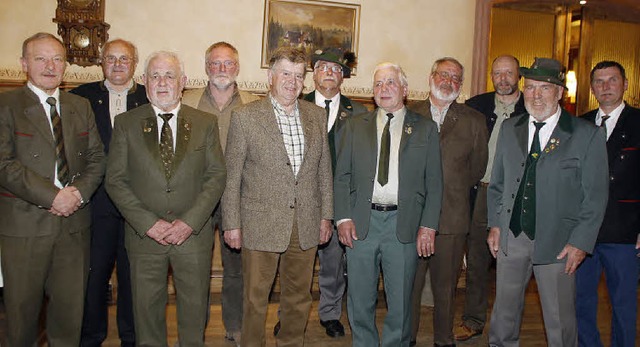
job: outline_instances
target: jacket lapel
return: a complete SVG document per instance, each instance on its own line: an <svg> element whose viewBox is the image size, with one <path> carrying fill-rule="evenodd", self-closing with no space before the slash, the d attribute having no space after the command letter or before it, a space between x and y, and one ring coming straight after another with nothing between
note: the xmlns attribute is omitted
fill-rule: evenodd
<svg viewBox="0 0 640 347"><path fill-rule="evenodd" d="M164 170L159 152L159 144L157 118L153 113L153 109L149 106L151 116L141 119L140 125L143 136L143 140L152 159L158 166L159 170L164 173Z"/></svg>
<svg viewBox="0 0 640 347"><path fill-rule="evenodd" d="M526 157L529 151L528 148L528 123L529 115L525 114L519 118L514 126L514 129L517 141L523 157Z"/></svg>
<svg viewBox="0 0 640 347"><path fill-rule="evenodd" d="M364 122L364 132L366 135L367 141L366 146L363 150L362 155L365 155L369 158L370 166L374 173L375 173L378 154L377 123L376 119L378 112L378 107L374 111L370 112L362 118Z"/></svg>
<svg viewBox="0 0 640 347"><path fill-rule="evenodd" d="M36 94L31 91L27 86L24 86L25 102L27 105L24 110L26 118L29 120L40 133L44 139L46 139L53 147L54 141L50 125L45 111Z"/></svg>
<svg viewBox="0 0 640 347"><path fill-rule="evenodd" d="M177 119L176 146L174 158L172 165L172 172L176 173L175 172L184 158L187 147L191 138L192 123L187 114L181 110Z"/></svg>
<svg viewBox="0 0 640 347"><path fill-rule="evenodd" d="M571 116L563 109L559 118L557 126L555 128L541 153L540 159L553 154L555 149L560 146L568 140L572 135L573 131L573 127L571 123Z"/></svg>
<svg viewBox="0 0 640 347"><path fill-rule="evenodd" d="M407 109L404 119L404 121L401 138L400 144L399 153L403 153L404 149L409 141L413 132L413 124L417 121L418 115L412 112Z"/></svg>

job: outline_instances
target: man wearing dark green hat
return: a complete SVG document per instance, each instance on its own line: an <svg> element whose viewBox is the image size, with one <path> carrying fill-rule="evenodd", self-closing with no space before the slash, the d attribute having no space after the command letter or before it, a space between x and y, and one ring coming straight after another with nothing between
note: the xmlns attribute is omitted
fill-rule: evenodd
<svg viewBox="0 0 640 347"><path fill-rule="evenodd" d="M355 64L355 56L349 52L342 54L338 49L326 49L322 51L316 51L311 60L315 90L304 97L305 100L312 102L325 109L328 119L328 132L332 162L332 167L335 168L337 139L338 139L346 118L366 112L365 106L348 98L341 94L340 89L344 78L350 78L351 69ZM339 242L334 228L334 234L328 243L318 248L320 267L318 278L320 293L318 311L320 322L326 330L326 334L332 337L344 336L344 328L340 321L342 306L342 298L345 291L344 265L343 260L344 248Z"/></svg>
<svg viewBox="0 0 640 347"><path fill-rule="evenodd" d="M603 130L581 119L572 116L558 105L565 89L563 68L558 60L537 57L531 68L519 68L525 80L523 91L526 113L504 121L499 136L488 193L488 220L490 231L487 241L493 256L497 258L496 295L490 325L489 346L517 346L524 302L524 293L533 271L539 292L548 346L577 346L577 334L575 307L575 271L586 255L593 249L607 203L608 181L606 144Z"/></svg>

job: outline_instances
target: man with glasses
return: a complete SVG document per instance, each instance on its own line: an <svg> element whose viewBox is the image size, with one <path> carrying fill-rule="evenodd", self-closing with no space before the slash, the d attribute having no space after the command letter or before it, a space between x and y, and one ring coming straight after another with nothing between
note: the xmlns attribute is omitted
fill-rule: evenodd
<svg viewBox="0 0 640 347"><path fill-rule="evenodd" d="M260 98L248 92L239 90L236 81L240 68L239 55L237 49L227 42L221 41L211 45L205 52L205 70L209 78L207 86L202 88L185 90L182 101L185 104L216 116L218 120L221 147L224 153L232 110ZM223 267L222 298L222 319L226 331L225 338L230 341L240 342L242 322L242 290L243 286L241 254L239 250L232 249L223 242L219 242ZM220 240L224 239L221 225L221 216L220 207L214 210L212 226L219 229Z"/></svg>
<svg viewBox="0 0 640 347"><path fill-rule="evenodd" d="M298 99L303 87L307 61L303 51L284 46L273 53L268 72L269 93L264 99L243 106L233 111L230 124L225 155L228 173L227 185L221 205L225 242L233 249L243 249L242 260L244 286L242 346L264 346L266 316L269 294L277 271L280 276L281 329L277 337L278 346L303 346L305 329L312 301L310 292L317 246L328 241L332 234L333 198L330 151L326 133L327 121L323 110L311 103Z"/></svg>
<svg viewBox="0 0 640 347"><path fill-rule="evenodd" d="M344 123L349 117L366 112L366 108L360 103L353 101L341 94L340 89L344 78L351 78L351 69L355 64L355 54L348 52L344 54L334 48L317 51L311 58L315 90L304 97L305 100L312 102L324 109L328 121L327 128L333 169L335 167L336 149ZM340 321L342 310L342 299L345 289L346 283L344 275L344 248L340 244L335 229L330 241L318 248L320 267L318 275L318 282L320 293L318 312L320 323L325 329L327 336L336 337L344 336L344 328Z"/></svg>
<svg viewBox="0 0 640 347"><path fill-rule="evenodd" d="M117 278L117 310L116 321L122 346L131 347L135 345L135 337L129 263L124 244L124 220L105 191L102 183L92 198L91 213L92 218L91 231L90 268L84 309L81 346L100 346L108 334L108 305L109 281L115 265ZM148 103L145 87L132 80L138 60L137 50L133 43L120 39L106 42L101 52L101 64L105 80L84 84L70 91L89 100L95 116L96 125L106 152L108 155L114 117L119 114Z"/></svg>
<svg viewBox="0 0 640 347"><path fill-rule="evenodd" d="M466 237L470 222L470 190L482 177L486 169L488 153L486 124L483 115L470 107L456 102L463 82L464 68L455 58L445 57L434 61L429 78L430 91L428 99L410 104L409 108L436 122L439 131L443 176L443 196L438 233L436 237L436 251L430 258L422 257L418 261L412 297L412 341L416 341L420 320L421 295L425 280L427 269L431 269L431 287L434 299L434 346L449 346L455 344L453 334L454 300L457 281L464 253Z"/></svg>

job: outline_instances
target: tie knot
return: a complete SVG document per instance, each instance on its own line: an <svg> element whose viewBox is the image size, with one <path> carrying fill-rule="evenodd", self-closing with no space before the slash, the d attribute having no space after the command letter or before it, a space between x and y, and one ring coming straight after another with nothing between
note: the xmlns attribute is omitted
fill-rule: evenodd
<svg viewBox="0 0 640 347"><path fill-rule="evenodd" d="M173 116L173 114L171 113L162 113L164 114L159 114L159 115L163 120L164 122L168 122Z"/></svg>
<svg viewBox="0 0 640 347"><path fill-rule="evenodd" d="M394 119L394 117L393 113L387 113L386 115L388 118L390 122L393 117Z"/></svg>
<svg viewBox="0 0 640 347"><path fill-rule="evenodd" d="M534 126L536 127L536 130L539 130L547 123L543 122L534 122Z"/></svg>
<svg viewBox="0 0 640 347"><path fill-rule="evenodd" d="M333 100L328 99L324 101L326 106L324 107L329 107L332 101Z"/></svg>
<svg viewBox="0 0 640 347"><path fill-rule="evenodd" d="M46 100L47 104L49 104L51 106L55 106L56 104L56 99L53 97L48 97Z"/></svg>
<svg viewBox="0 0 640 347"><path fill-rule="evenodd" d="M606 115L602 116L602 118L601 123L604 124L610 117L609 115Z"/></svg>

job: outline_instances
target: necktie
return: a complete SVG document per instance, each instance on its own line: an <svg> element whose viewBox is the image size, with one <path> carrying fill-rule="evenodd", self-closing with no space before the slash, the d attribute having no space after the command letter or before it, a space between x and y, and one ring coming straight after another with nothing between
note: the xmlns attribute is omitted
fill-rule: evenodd
<svg viewBox="0 0 640 347"><path fill-rule="evenodd" d="M327 119L329 118L330 112L330 105L332 101L328 99L326 100L325 101L325 108Z"/></svg>
<svg viewBox="0 0 640 347"><path fill-rule="evenodd" d="M386 115L388 119L382 133L379 159L378 172L378 179L377 179L381 186L385 186L388 181L389 164L390 148L390 133L389 129L390 123L393 117L394 117L392 113L387 113Z"/></svg>
<svg viewBox="0 0 640 347"><path fill-rule="evenodd" d="M540 129L547 123L543 122L534 122L535 130L533 138L533 140L529 154L533 159L537 159L538 155L539 155L541 150L539 136Z"/></svg>
<svg viewBox="0 0 640 347"><path fill-rule="evenodd" d="M170 113L158 114L164 121L162 126L160 140L160 155L162 160L166 178L169 179L171 176L171 170L172 162L174 154L173 149L173 137L169 121L174 115Z"/></svg>
<svg viewBox="0 0 640 347"><path fill-rule="evenodd" d="M52 125L56 152L56 167L58 179L63 186L66 186L69 182L69 171L65 151L61 119L56 108L56 99L53 97L48 97L46 101L50 106L50 117Z"/></svg>
<svg viewBox="0 0 640 347"><path fill-rule="evenodd" d="M609 115L606 115L602 116L601 124L600 126L604 128L605 132L605 136L607 133L607 127L606 122L610 117Z"/></svg>

